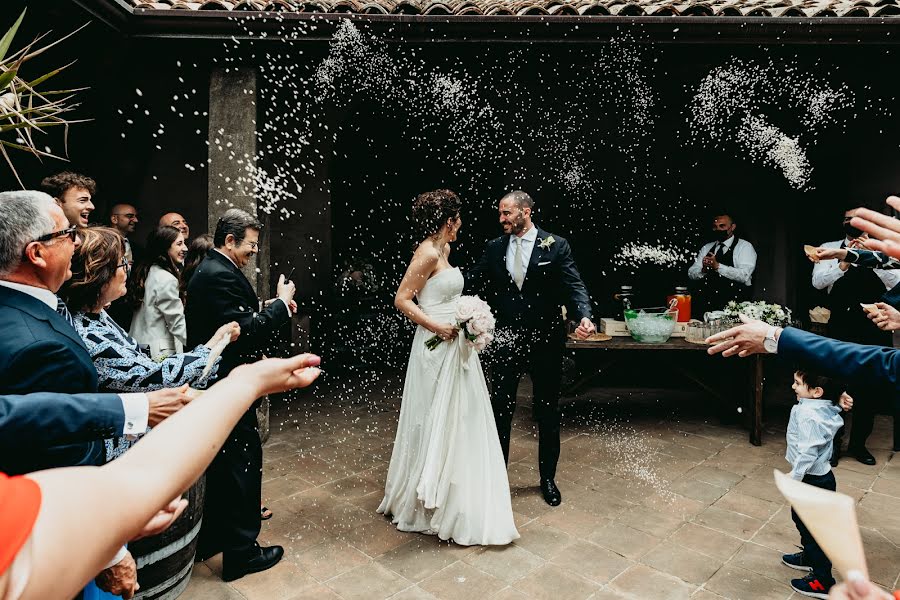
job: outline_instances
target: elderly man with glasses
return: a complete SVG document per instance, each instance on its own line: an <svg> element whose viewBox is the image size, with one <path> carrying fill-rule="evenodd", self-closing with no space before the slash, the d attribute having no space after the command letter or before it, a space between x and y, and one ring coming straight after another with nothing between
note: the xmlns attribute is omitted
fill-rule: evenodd
<svg viewBox="0 0 900 600"><path fill-rule="evenodd" d="M75 329L68 308L56 294L64 282L71 277L71 262L74 252L81 242L76 225L71 225L62 208L46 193L34 191L0 192L0 332L0 394L28 394L36 392L93 393L98 390L98 375L87 349ZM85 441L63 445L47 446L24 434L17 441L17 453L0 453L0 472L13 475L57 467L102 464L106 458L103 440ZM146 432L151 409L165 403L177 402L179 407L188 400L175 391L164 390L150 394L121 394L116 396L125 417L116 435L132 435ZM114 593L126 593L135 587L135 563L124 548L97 581L104 581L103 588ZM36 413L35 418L54 418Z"/></svg>
<svg viewBox="0 0 900 600"><path fill-rule="evenodd" d="M263 353L272 355L268 347L280 328L288 322L296 307L294 300L295 286L281 275L277 287L277 298L263 307L250 282L241 271L258 251L261 224L253 215L238 209L228 209L216 224L213 246L188 283L186 313L188 347L201 343L226 322L237 321L242 335L222 352L218 375L222 378L237 366L259 359ZM223 552L222 579L229 581L273 567L284 556L281 546L261 547L257 542L260 526L262 452L254 404L237 424L207 472L207 485L203 521L200 532L197 555L204 558Z"/></svg>

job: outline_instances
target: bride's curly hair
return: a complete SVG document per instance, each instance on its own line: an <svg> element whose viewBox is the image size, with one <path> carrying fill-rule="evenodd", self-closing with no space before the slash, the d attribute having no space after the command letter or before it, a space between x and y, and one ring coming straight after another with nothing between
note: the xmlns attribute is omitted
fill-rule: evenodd
<svg viewBox="0 0 900 600"><path fill-rule="evenodd" d="M414 199L412 215L413 224L416 230L418 240L424 239L437 233L449 219L456 219L460 216L461 201L456 193L448 189L440 189L420 194Z"/></svg>

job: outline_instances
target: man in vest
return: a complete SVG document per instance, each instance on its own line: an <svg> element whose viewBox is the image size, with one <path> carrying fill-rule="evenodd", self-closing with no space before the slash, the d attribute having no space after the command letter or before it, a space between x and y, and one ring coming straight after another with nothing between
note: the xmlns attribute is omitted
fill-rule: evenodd
<svg viewBox="0 0 900 600"><path fill-rule="evenodd" d="M878 302L886 292L900 283L900 271L865 268L849 262L832 259L816 262L812 274L812 284L817 289L828 291L828 308L832 311L828 326L828 337L859 344L892 347L892 334L881 330L869 319L860 304ZM896 392L883 386L854 384L849 387L848 392L854 399L853 422L847 452L864 464L875 465L875 459L865 446L867 438L872 431L877 405L886 398L893 398ZM865 238L865 234L849 223L856 212L856 208L844 211L843 221L844 239L824 243L820 247L840 249L857 247L859 238ZM835 437L832 466L839 461L843 427Z"/></svg>
<svg viewBox="0 0 900 600"><path fill-rule="evenodd" d="M721 213L713 219L712 232L715 240L702 246L693 265L689 268L688 275L694 282L692 292L692 302L697 308L697 316L701 319L704 312L723 309L730 300L740 301L749 300L752 294L752 279L757 260L757 254L752 244L735 234L736 226L732 217L726 213Z"/></svg>

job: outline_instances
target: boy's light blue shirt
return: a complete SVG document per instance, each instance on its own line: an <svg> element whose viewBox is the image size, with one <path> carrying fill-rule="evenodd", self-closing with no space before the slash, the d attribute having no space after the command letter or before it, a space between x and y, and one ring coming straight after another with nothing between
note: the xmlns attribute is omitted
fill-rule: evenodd
<svg viewBox="0 0 900 600"><path fill-rule="evenodd" d="M833 449L834 436L843 424L840 407L825 399L800 399L798 403L792 408L787 430L787 449L785 457L792 467L791 476L794 480L802 480L805 475L824 475L831 471L830 460Z"/></svg>

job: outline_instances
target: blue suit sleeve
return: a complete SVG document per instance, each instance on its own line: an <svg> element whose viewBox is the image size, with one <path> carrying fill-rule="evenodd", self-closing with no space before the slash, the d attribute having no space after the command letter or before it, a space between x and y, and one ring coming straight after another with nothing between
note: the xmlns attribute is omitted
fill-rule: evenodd
<svg viewBox="0 0 900 600"><path fill-rule="evenodd" d="M25 447L47 447L99 440L123 434L125 417L122 401L117 394L65 394L41 392L24 395L0 395L0 451L20 451Z"/></svg>
<svg viewBox="0 0 900 600"><path fill-rule="evenodd" d="M798 363L803 367L849 381L880 381L892 386L896 389L900 389L900 351L882 346L864 345L834 340L792 328L785 328L779 338L778 356L783 359Z"/></svg>

